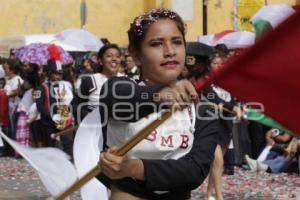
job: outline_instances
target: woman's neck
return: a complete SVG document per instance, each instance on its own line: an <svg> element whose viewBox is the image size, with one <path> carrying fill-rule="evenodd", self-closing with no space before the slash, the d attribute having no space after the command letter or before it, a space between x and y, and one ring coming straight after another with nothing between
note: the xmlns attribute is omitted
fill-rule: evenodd
<svg viewBox="0 0 300 200"><path fill-rule="evenodd" d="M116 75L116 73L114 73L107 71L102 71L101 73L109 79L112 77Z"/></svg>

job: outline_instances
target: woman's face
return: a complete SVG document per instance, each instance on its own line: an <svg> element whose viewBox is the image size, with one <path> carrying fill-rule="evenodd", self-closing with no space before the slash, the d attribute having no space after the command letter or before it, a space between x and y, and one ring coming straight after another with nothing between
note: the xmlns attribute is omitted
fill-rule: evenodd
<svg viewBox="0 0 300 200"><path fill-rule="evenodd" d="M210 65L211 65L211 69L215 70L221 67L223 64L224 63L222 58L217 56L218 57L213 58Z"/></svg>
<svg viewBox="0 0 300 200"><path fill-rule="evenodd" d="M146 33L141 45L141 52L136 52L136 58L137 62L141 64L142 68L143 76L148 84L169 84L175 81L178 76L181 72L183 68L185 59L185 48L183 35L181 33L178 29L176 23L170 19L160 19L149 26L148 33Z"/></svg>
<svg viewBox="0 0 300 200"><path fill-rule="evenodd" d="M103 55L102 59L100 60L103 67L103 73L108 75L117 74L118 71L120 67L121 59L121 55L117 48L110 48L108 49L107 49Z"/></svg>
<svg viewBox="0 0 300 200"><path fill-rule="evenodd" d="M5 72L5 76L9 77L9 78L13 75L13 71L12 71L7 63L6 62L3 66L4 72Z"/></svg>
<svg viewBox="0 0 300 200"><path fill-rule="evenodd" d="M61 73L53 72L55 73L51 73L50 76L50 80L53 82L57 81L61 81L63 78L63 74Z"/></svg>

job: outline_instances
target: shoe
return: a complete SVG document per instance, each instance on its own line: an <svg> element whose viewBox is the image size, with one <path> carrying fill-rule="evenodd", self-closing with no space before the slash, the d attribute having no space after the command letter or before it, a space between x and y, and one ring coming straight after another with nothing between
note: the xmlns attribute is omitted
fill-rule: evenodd
<svg viewBox="0 0 300 200"><path fill-rule="evenodd" d="M257 170L260 171L266 172L268 168L268 165L265 164L261 162L257 162Z"/></svg>
<svg viewBox="0 0 300 200"><path fill-rule="evenodd" d="M253 159L252 159L247 155L245 155L245 158L246 162L250 168L251 173L252 172L256 172L257 170L257 161Z"/></svg>
<svg viewBox="0 0 300 200"><path fill-rule="evenodd" d="M210 196L209 195L208 200L215 200L217 199L213 196Z"/></svg>

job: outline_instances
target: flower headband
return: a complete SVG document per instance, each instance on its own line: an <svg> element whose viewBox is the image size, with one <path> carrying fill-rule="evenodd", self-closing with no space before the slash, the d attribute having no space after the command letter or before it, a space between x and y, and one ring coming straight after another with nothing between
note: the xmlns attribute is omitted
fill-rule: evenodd
<svg viewBox="0 0 300 200"><path fill-rule="evenodd" d="M132 21L131 26L136 33L141 36L142 35L143 35L144 28L142 27L147 26L157 21L158 19L163 18L167 18L174 19L179 16L175 13L175 12L161 8L157 9L154 9L139 16L135 18L133 22Z"/></svg>

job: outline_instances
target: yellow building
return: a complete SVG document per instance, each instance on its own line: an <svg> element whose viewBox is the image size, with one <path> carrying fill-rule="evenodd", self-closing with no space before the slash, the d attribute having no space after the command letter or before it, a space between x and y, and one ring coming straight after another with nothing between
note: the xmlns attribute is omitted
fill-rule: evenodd
<svg viewBox="0 0 300 200"><path fill-rule="evenodd" d="M83 28L93 33L99 37L107 38L111 41L119 44L122 46L127 46L127 30L134 17L150 9L157 7L161 7L181 9L179 4L184 7L183 12L188 15L186 22L188 31L187 34L187 40L196 40L198 36L202 35L203 31L202 15L202 8L203 0L2 0L0 10L1 15L0 20L1 27L0 32L0 36L48 33L54 33L69 28L81 28L80 11L81 4L85 1L86 7L86 23ZM229 29L234 29L234 9L241 0L204 0L207 4L207 15L208 19L207 32L212 33ZM295 4L296 0L244 0L243 2L263 1L270 4L275 3L287 3L291 5Z"/></svg>

